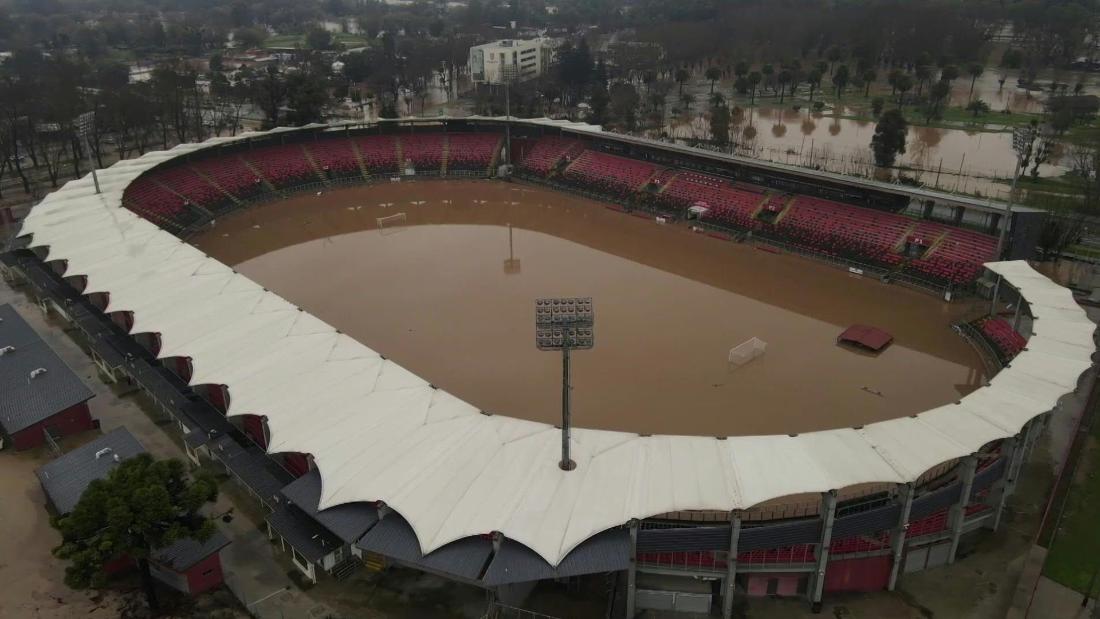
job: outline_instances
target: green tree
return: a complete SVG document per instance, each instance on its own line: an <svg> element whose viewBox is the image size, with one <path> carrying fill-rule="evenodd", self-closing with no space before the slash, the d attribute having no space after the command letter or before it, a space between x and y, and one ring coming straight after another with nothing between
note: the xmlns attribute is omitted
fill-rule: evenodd
<svg viewBox="0 0 1100 619"><path fill-rule="evenodd" d="M990 105L981 99L973 99L966 105L966 110L971 112L975 118L980 115L984 115L990 111Z"/></svg>
<svg viewBox="0 0 1100 619"><path fill-rule="evenodd" d="M777 77L778 86L780 98L780 103L782 104L784 100L784 96L787 84L791 82L793 76L791 71L787 69L783 69L779 73Z"/></svg>
<svg viewBox="0 0 1100 619"><path fill-rule="evenodd" d="M823 77L823 73L820 69L816 68L811 70L807 77L807 82L809 86L809 101L813 103L815 91L820 87L821 81Z"/></svg>
<svg viewBox="0 0 1100 619"><path fill-rule="evenodd" d="M862 78L865 84L865 97L869 97L869 90L873 83L877 78L877 72L873 69L868 69L862 72Z"/></svg>
<svg viewBox="0 0 1100 619"><path fill-rule="evenodd" d="M835 63L841 60L844 56L843 50L839 47L834 46L828 49L826 56L829 63L829 72L831 75L834 71Z"/></svg>
<svg viewBox="0 0 1100 619"><path fill-rule="evenodd" d="M743 61L738 61L734 67L734 72L735 76L740 77L745 77L749 72L750 66L747 62Z"/></svg>
<svg viewBox="0 0 1100 619"><path fill-rule="evenodd" d="M692 104L694 104L696 99L694 95L690 93L681 93L679 96L681 104L684 108L685 111L690 112Z"/></svg>
<svg viewBox="0 0 1100 619"><path fill-rule="evenodd" d="M968 72L971 77L971 84L968 99L972 99L976 81L976 79L984 73L984 67L978 63L973 63L968 66Z"/></svg>
<svg viewBox="0 0 1100 619"><path fill-rule="evenodd" d="M129 557L138 563L148 604L155 615L159 607L149 561L153 554L179 540L191 538L204 541L215 532L214 523L198 512L203 506L214 501L217 495L217 484L210 476L202 474L189 478L182 462L175 460L155 460L146 453L120 463L105 479L92 481L71 513L55 520L54 525L62 534L62 543L54 551L57 557L72 561L66 568L66 584L76 589L103 586L107 578L102 566L121 557Z"/></svg>
<svg viewBox="0 0 1100 619"><path fill-rule="evenodd" d="M747 77L750 93L750 105L753 105L755 101L755 94L758 86L763 78L760 72L752 71Z"/></svg>
<svg viewBox="0 0 1100 619"><path fill-rule="evenodd" d="M929 94L929 99L925 107L925 111L926 123L941 116L943 107L950 93L950 83L941 80L932 85Z"/></svg>
<svg viewBox="0 0 1100 619"><path fill-rule="evenodd" d="M921 64L916 67L915 71L915 75L917 79L917 97L919 98L922 94L924 85L931 79L932 74L932 70L930 66L926 64Z"/></svg>
<svg viewBox="0 0 1100 619"><path fill-rule="evenodd" d="M844 89L848 84L850 77L849 70L847 65L841 65L833 71L832 81L836 91L836 95L838 99L841 98Z"/></svg>
<svg viewBox="0 0 1100 619"><path fill-rule="evenodd" d="M957 66L948 64L941 69L940 81L950 85L953 81L959 77L959 70Z"/></svg>
<svg viewBox="0 0 1100 619"><path fill-rule="evenodd" d="M913 80L908 74L900 74L897 78L894 84L895 90L899 93L898 98L898 104L901 105L905 97L905 94L913 87Z"/></svg>
<svg viewBox="0 0 1100 619"><path fill-rule="evenodd" d="M676 71L675 75L675 79L679 86L679 94L683 93L684 84L690 79L690 74L687 69L681 68Z"/></svg>
<svg viewBox="0 0 1100 619"><path fill-rule="evenodd" d="M766 64L762 66L761 71L763 78L765 89L772 86L773 81L773 77L775 73L775 67L771 64Z"/></svg>
<svg viewBox="0 0 1100 619"><path fill-rule="evenodd" d="M331 33L324 29L319 27L313 27L305 34L305 45L308 49L317 50L327 50L333 48L333 39Z"/></svg>
<svg viewBox="0 0 1100 619"><path fill-rule="evenodd" d="M888 167L893 165L898 155L905 153L905 146L908 129L908 124L901 111L897 109L891 109L883 113L876 124L875 131L871 141L871 146L877 166Z"/></svg>
<svg viewBox="0 0 1100 619"><path fill-rule="evenodd" d="M728 107L723 104L712 107L709 118L711 138L715 144L722 146L728 144L729 140L730 118L730 113Z"/></svg>
<svg viewBox="0 0 1100 619"><path fill-rule="evenodd" d="M876 97L871 101L872 111L873 115L876 117L880 116L882 112L885 105L885 100L881 97Z"/></svg>
<svg viewBox="0 0 1100 619"><path fill-rule="evenodd" d="M716 66L711 66L705 71L705 76L710 82L710 93L714 92L715 85L722 75L721 69Z"/></svg>
<svg viewBox="0 0 1100 619"><path fill-rule="evenodd" d="M239 28L233 31L233 39L242 49L250 49L257 48L262 46L267 37L267 33L264 29L256 27L248 27L244 28Z"/></svg>

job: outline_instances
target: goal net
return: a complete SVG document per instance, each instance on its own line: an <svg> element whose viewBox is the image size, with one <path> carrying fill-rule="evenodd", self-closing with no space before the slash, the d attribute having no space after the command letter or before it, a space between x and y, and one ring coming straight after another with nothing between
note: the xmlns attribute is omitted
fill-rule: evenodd
<svg viewBox="0 0 1100 619"><path fill-rule="evenodd" d="M729 354L728 361L730 365L738 367L742 366L750 362L763 355L767 348L767 343L756 337L752 338L730 349Z"/></svg>
<svg viewBox="0 0 1100 619"><path fill-rule="evenodd" d="M406 226L406 213L402 212L392 215L376 218L378 228L381 234L386 234L400 231Z"/></svg>

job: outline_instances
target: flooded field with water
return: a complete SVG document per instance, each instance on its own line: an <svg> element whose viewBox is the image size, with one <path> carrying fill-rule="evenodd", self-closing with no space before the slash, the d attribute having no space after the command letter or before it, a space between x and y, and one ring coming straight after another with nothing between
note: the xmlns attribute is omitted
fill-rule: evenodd
<svg viewBox="0 0 1100 619"><path fill-rule="evenodd" d="M980 360L968 344L950 329L951 323L980 311L964 303L947 304L929 295L880 283L797 257L771 253L610 210L599 203L539 188L494 181L426 181L393 183L298 196L230 216L195 241L199 247L419 375L488 412L553 423L560 419L561 356L534 348L534 299L543 296L593 296L597 311L596 348L574 354L574 417L578 426L652 433L727 435L800 432L860 424L911 414L956 400L984 382ZM837 334L858 322L893 332L896 341L877 357L836 346ZM765 355L739 368L728 363L730 349L754 336L768 342Z"/></svg>

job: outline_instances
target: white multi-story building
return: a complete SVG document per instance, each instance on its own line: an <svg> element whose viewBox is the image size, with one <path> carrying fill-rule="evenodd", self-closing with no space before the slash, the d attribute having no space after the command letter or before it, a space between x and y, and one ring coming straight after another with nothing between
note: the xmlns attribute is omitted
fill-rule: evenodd
<svg viewBox="0 0 1100 619"><path fill-rule="evenodd" d="M553 48L547 39L540 38L527 40L502 40L473 47L469 51L469 65L472 79L475 84L487 83L494 84L528 80L539 76L547 71L553 58Z"/></svg>

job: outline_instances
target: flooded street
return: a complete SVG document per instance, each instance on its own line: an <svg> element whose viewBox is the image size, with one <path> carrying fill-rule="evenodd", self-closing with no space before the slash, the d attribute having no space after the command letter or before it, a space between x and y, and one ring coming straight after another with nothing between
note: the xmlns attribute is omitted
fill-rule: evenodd
<svg viewBox="0 0 1100 619"><path fill-rule="evenodd" d="M542 189L493 181L433 181L392 183L299 196L232 216L195 241L196 245L426 379L489 412L554 423L560 419L560 354L537 351L534 344L533 302L539 296L594 296L597 316L595 349L574 353L574 417L578 426L652 433L727 435L798 432L860 424L914 413L957 400L985 379L978 356L948 325L978 310L962 303L947 305L928 295L858 277L809 261L726 242L606 209L601 204ZM837 334L857 322L892 331L896 342L876 358L836 346ZM738 369L727 362L730 349L754 336L767 342L766 354Z"/></svg>

